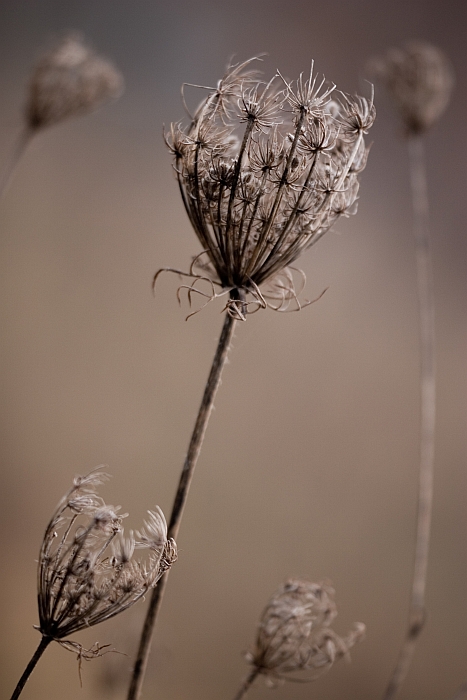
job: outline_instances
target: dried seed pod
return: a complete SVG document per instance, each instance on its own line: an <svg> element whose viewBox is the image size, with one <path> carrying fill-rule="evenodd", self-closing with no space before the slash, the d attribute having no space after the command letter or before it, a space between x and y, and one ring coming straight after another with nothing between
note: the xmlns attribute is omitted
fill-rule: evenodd
<svg viewBox="0 0 467 700"><path fill-rule="evenodd" d="M154 587L164 572L170 568L177 556L176 543L171 539L167 539L167 526L162 510L149 511L149 519L143 531L124 537L121 522L125 516L118 513L119 509L107 505L96 493L96 488L109 476L98 468L85 476L76 477L72 487L59 503L47 527L40 552L38 567L38 584L39 630L45 638L60 641L69 635L113 617L133 605L150 589ZM149 550L146 559L134 560L135 547ZM80 645L66 640L61 644L73 649Z"/></svg>
<svg viewBox="0 0 467 700"><path fill-rule="evenodd" d="M231 67L215 89L209 90L188 126L172 125L167 143L174 156L174 166L186 211L203 249L189 275L196 281L188 288L190 297L197 291L196 280L204 279L222 288L223 295L239 289L241 298L250 298L250 302L228 301L226 308L235 317L244 318L243 310L251 303L255 308L268 306L282 310L291 300L298 301L289 266L324 234L341 215L353 213L358 191L358 176L365 164L364 136L375 119L374 100L344 95L339 104L330 102L335 85L317 80L312 67L308 77L300 76L296 82L287 82L279 72L266 84L251 69L251 60ZM272 283L274 305L267 302L267 290L260 291L260 284Z"/></svg>
<svg viewBox="0 0 467 700"><path fill-rule="evenodd" d="M384 83L394 102L403 120L407 135L422 134L438 120L448 105L454 82L453 71L448 59L441 50L426 42L418 41L411 41L403 48L391 49L384 58L376 58L370 63L369 70Z"/></svg>
<svg viewBox="0 0 467 700"><path fill-rule="evenodd" d="M345 638L338 636L330 626L338 613L334 600L334 591L330 585L325 583L314 583L304 580L290 579L276 591L265 608L260 620L254 650L247 655L247 660L261 674L265 675L270 682L289 679L294 681L297 672L306 672L306 678L297 677L301 680L313 680L326 671L330 669L336 659L347 656L350 648L364 636L365 626L358 622Z"/></svg>
<svg viewBox="0 0 467 700"><path fill-rule="evenodd" d="M118 97L123 89L123 77L110 61L102 58L84 44L78 36L72 35L66 37L52 50L44 54L39 60L34 68L29 87L29 95L26 111L26 118L29 129L34 130L55 124L67 118L92 111L111 99Z"/></svg>

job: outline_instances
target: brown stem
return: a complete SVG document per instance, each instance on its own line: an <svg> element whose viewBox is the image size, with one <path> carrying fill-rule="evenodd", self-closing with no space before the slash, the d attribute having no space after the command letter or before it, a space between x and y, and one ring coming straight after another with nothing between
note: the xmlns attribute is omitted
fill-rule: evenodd
<svg viewBox="0 0 467 700"><path fill-rule="evenodd" d="M21 131L16 143L11 157L7 165L0 178L0 200L7 189L10 183L16 168L34 132L34 131L27 127Z"/></svg>
<svg viewBox="0 0 467 700"><path fill-rule="evenodd" d="M173 506L168 529L168 537L176 538L193 474L203 441L216 394L231 342L236 320L226 312L224 323L203 396L187 452ZM153 591L151 597L143 628L128 695L128 700L137 700L141 691L150 648L151 639L157 616L163 596L169 572L167 571L162 577ZM241 300L239 291L235 290L231 293L232 298Z"/></svg>
<svg viewBox="0 0 467 700"><path fill-rule="evenodd" d="M28 664L19 681L11 697L11 700L16 700L20 695L28 679L35 667L40 658L47 647L52 640L52 637L42 636L40 643L33 656Z"/></svg>
<svg viewBox="0 0 467 700"><path fill-rule="evenodd" d="M241 686L234 699L235 700L241 700L243 698L258 675L259 671L258 667L254 666L250 673L244 681Z"/></svg>
<svg viewBox="0 0 467 700"><path fill-rule="evenodd" d="M420 355L420 457L417 526L408 627L405 640L401 648L397 662L384 696L384 700L392 700L398 692L409 670L419 635L423 628L425 619L425 594L429 548L433 493L435 418L435 347L434 292L431 251L428 230L428 203L424 154L422 138L413 136L408 141L412 193L413 201L415 245L419 305Z"/></svg>

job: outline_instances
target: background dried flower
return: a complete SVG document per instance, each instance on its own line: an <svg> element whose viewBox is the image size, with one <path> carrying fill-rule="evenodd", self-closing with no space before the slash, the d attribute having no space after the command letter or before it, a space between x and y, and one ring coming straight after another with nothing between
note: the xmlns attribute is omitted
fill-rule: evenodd
<svg viewBox="0 0 467 700"><path fill-rule="evenodd" d="M385 83L402 117L407 137L406 142L409 157L416 267L416 276L419 318L420 373L419 480L417 518L409 611L406 634L384 695L384 700L394 700L409 672L419 636L423 629L426 618L426 591L434 490L436 416L437 408L436 403L435 334L435 289L433 271L433 259L429 231L429 205L423 134L440 117L448 103L453 83L453 75L448 60L440 50L424 42L412 41L403 49L391 49L385 59L373 60L373 70Z"/></svg>
<svg viewBox="0 0 467 700"><path fill-rule="evenodd" d="M385 57L373 59L369 66L370 72L382 80L392 97L403 120L408 135L423 133L437 121L447 107L454 82L453 72L449 61L441 50L424 41L410 41L402 48L396 48L389 50Z"/></svg>
<svg viewBox="0 0 467 700"><path fill-rule="evenodd" d="M348 655L349 649L364 636L365 626L361 623L356 623L353 630L344 637L338 636L330 626L337 614L333 588L327 583L314 583L304 580L290 579L277 590L268 603L260 619L254 650L246 657L259 673L266 675L270 682L282 679L297 680L296 672L307 672L306 679L313 680L326 671L330 669L336 659Z"/></svg>
<svg viewBox="0 0 467 700"><path fill-rule="evenodd" d="M193 292L203 293L196 288L196 279L205 279L223 288L224 295L236 289L249 296L254 309L267 306L284 310L293 299L299 304L289 266L324 234L340 216L354 213L358 190L358 173L365 167L366 155L364 137L376 117L372 99L343 95L339 101L330 102L335 86L318 79L312 68L308 79L301 75L296 82L288 82L279 72L265 84L251 68L252 60L230 67L215 89L210 89L186 128L179 124L172 125L167 142L175 160L174 166L185 208L203 249L189 272L195 281L189 289L190 301ZM246 307L233 300L227 304L228 311L241 318ZM269 281L270 289L261 291L259 286Z"/></svg>
<svg viewBox="0 0 467 700"><path fill-rule="evenodd" d="M69 117L92 111L108 100L118 97L123 89L123 77L111 62L98 56L93 50L86 46L78 35L71 35L66 37L52 50L44 54L37 62L30 81L28 102L26 109L26 117L29 128L33 130L52 125Z"/></svg>

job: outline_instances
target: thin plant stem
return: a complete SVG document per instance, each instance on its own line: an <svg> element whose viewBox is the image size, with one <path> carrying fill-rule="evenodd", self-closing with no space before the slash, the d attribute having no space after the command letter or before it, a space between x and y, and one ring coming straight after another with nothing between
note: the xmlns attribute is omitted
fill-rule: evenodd
<svg viewBox="0 0 467 700"><path fill-rule="evenodd" d="M434 309L434 289L431 251L428 228L428 202L423 142L421 136L413 136L408 139L411 184L413 203L415 246L419 308L420 352L420 456L418 506L415 553L413 566L412 585L407 632L391 677L384 696L384 700L392 700L397 694L408 672L414 653L417 641L425 623L425 595L432 512L433 491L435 422L435 332Z"/></svg>
<svg viewBox="0 0 467 700"><path fill-rule="evenodd" d="M52 637L42 636L41 640L35 652L22 675L11 697L11 700L16 700L20 695L28 679L46 648L52 640Z"/></svg>
<svg viewBox="0 0 467 700"><path fill-rule="evenodd" d="M33 135L33 130L28 127L25 127L18 136L12 155L0 177L0 200L2 199L3 195L7 190L17 166L29 142Z"/></svg>
<svg viewBox="0 0 467 700"><path fill-rule="evenodd" d="M236 319L226 313L222 330L192 434L187 453L183 466L173 506L168 529L168 536L176 539L194 470L199 456L215 397L227 356L236 323ZM168 570L162 577L152 593L141 636L140 643L133 671L128 694L128 700L137 700L141 691L150 649L151 639L167 581L168 575ZM231 294L232 298L240 299L240 293L235 289Z"/></svg>
<svg viewBox="0 0 467 700"><path fill-rule="evenodd" d="M258 675L260 671L258 667L254 666L250 673L244 681L241 686L234 699L235 700L240 700L244 697Z"/></svg>

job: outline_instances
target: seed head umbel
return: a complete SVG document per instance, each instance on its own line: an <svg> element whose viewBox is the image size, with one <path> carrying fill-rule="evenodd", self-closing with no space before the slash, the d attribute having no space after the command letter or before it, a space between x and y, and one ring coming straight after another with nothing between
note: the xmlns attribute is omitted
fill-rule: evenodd
<svg viewBox="0 0 467 700"><path fill-rule="evenodd" d="M449 61L442 51L429 43L420 41L411 41L403 48L396 48L389 50L385 57L372 59L368 70L385 85L395 104L404 124L407 135L422 134L438 120L448 105L454 82L453 72Z"/></svg>
<svg viewBox="0 0 467 700"><path fill-rule="evenodd" d="M38 586L39 630L43 636L58 641L65 647L83 652L79 644L63 639L82 629L95 625L119 614L134 604L156 585L161 576L171 567L177 556L176 543L171 539L167 539L167 525L162 511L158 508L149 512L149 519L143 532L124 536L122 521L125 516L119 513L120 508L107 505L95 491L109 476L99 468L84 476L76 477L71 488L60 501L47 527L40 552L38 567ZM146 558L134 559L135 548L144 548L147 553Z"/></svg>
<svg viewBox="0 0 467 700"><path fill-rule="evenodd" d="M253 651L247 654L247 660L273 685L280 680L312 681L331 668L335 661L342 657L348 657L350 648L365 635L365 626L361 623L356 623L353 629L344 637L338 636L330 626L338 613L334 600L334 590L329 584L289 578L273 595L263 612L259 623L255 645Z"/></svg>
<svg viewBox="0 0 467 700"><path fill-rule="evenodd" d="M85 45L79 35L71 35L66 37L53 49L43 55L38 61L33 71L29 87L29 95L26 111L26 118L29 129L34 130L53 125L67 118L93 111L106 102L119 96L123 89L123 77L110 61L99 56L92 49Z"/></svg>
<svg viewBox="0 0 467 700"><path fill-rule="evenodd" d="M286 310L292 302L300 307L292 265L302 252L318 241L339 217L354 213L359 187L358 178L366 163L367 151L364 138L375 118L374 100L342 94L334 100L335 86L316 74L312 65L309 75L300 75L297 81L289 81L278 72L266 83L253 68L255 58L243 63L231 66L215 88L204 88L205 96L187 125L173 123L165 140L174 157L174 167L184 205L202 248L187 274L194 281L187 286L190 302L194 293L202 294L209 301L216 296L231 295L225 309L232 315L244 319L244 314L268 306L277 310ZM205 279L213 292L203 293L197 283Z"/></svg>

